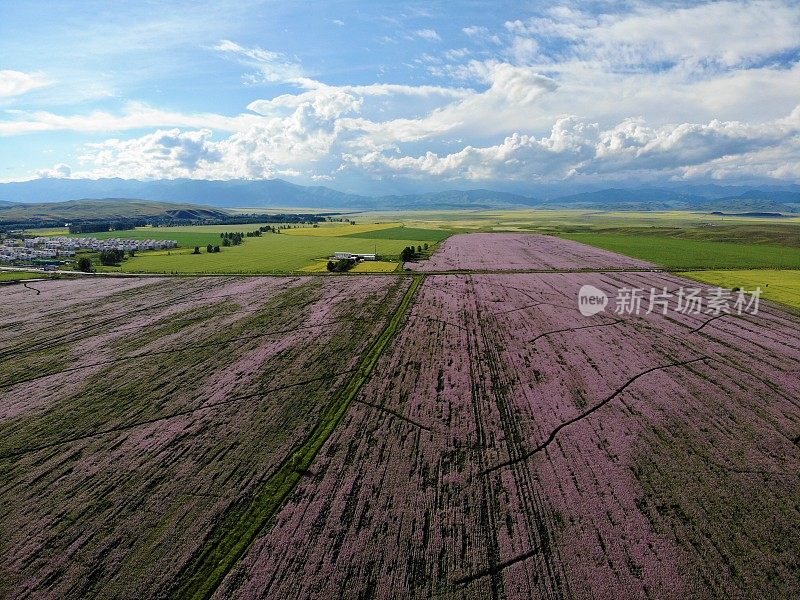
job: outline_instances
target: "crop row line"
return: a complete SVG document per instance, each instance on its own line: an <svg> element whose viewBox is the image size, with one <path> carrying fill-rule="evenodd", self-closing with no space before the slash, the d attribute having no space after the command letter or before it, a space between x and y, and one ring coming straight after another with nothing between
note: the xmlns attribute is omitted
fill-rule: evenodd
<svg viewBox="0 0 800 600"><path fill-rule="evenodd" d="M5 359L19 355L23 355L30 354L44 348L62 344L81 340L92 335L80 337L87 332L93 332L106 326L116 323L119 319L115 316L79 328L63 335L53 336L32 344L31 345L19 344L4 351L0 352L0 359ZM137 309L130 310L126 313L126 317L170 305L198 293L197 289L191 291L158 303L146 305Z"/></svg>
<svg viewBox="0 0 800 600"><path fill-rule="evenodd" d="M161 355L179 353L202 349L208 347L208 342L168 349L156 350L113 358L105 360L62 369L48 373L32 376L22 379L17 379L13 381L0 383L0 390L35 381L56 375L64 374L94 367L115 364L120 362L145 358ZM340 319L333 320L318 324L270 331L254 334L233 337L226 339L215 341L215 345L224 345L236 342L248 341L272 335L276 335L310 329L319 328L350 321L357 320L357 317L345 317Z"/></svg>
<svg viewBox="0 0 800 600"><path fill-rule="evenodd" d="M408 317L418 319L425 320L429 322L441 323L441 324L465 331L467 331L466 327L460 324L456 323L443 319L437 318L432 316L422 315L409 314Z"/></svg>
<svg viewBox="0 0 800 600"><path fill-rule="evenodd" d="M33 447L24 448L0 455L0 460L16 458L35 452L110 434L122 432L176 418L193 414L197 412L217 408L245 400L252 399L257 397L264 398L269 394L296 387L300 387L320 381L338 378L356 371L358 369L349 369L343 371L263 390L245 395L230 398L212 403L208 403L195 407L152 418L108 428L90 433L63 439Z"/></svg>
<svg viewBox="0 0 800 600"><path fill-rule="evenodd" d="M265 480L261 489L232 507L209 535L205 544L193 557L177 579L170 595L176 598L210 598L222 581L259 534L283 505L334 430L372 372L384 350L394 336L423 280L423 276L415 276L399 305L381 333L364 354L353 376L328 405L308 437L281 463L270 477Z"/></svg>
<svg viewBox="0 0 800 600"><path fill-rule="evenodd" d="M466 329L467 353L470 378L471 402L477 442L482 449L488 446L485 417L488 413L482 403L489 400L490 394L486 387L486 380L481 376L482 372L479 356L481 356L479 334L481 323L480 308L477 301L474 278L468 277L466 281L469 291L468 297L472 299L472 305L465 306L464 317L465 322L475 321L477 326L476 330ZM485 550L488 567L487 574L490 578L489 584L492 600L497 600L505 595L503 588L503 581L497 568L500 562L500 551L498 540L497 518L494 508L494 503L497 493L490 478L483 478L480 482L480 504L478 509L479 521L485 540ZM478 452L477 457L478 467L483 471L486 467L486 452ZM468 309L474 306L474 312Z"/></svg>

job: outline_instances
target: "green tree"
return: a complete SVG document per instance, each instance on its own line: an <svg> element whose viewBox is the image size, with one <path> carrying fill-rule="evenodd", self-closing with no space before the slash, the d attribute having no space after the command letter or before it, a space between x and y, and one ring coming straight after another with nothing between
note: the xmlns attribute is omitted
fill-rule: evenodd
<svg viewBox="0 0 800 600"><path fill-rule="evenodd" d="M206 249L208 254L213 252L213 248L212 244L208 244Z"/></svg>
<svg viewBox="0 0 800 600"><path fill-rule="evenodd" d="M107 266L116 266L121 262L124 257L124 251L116 249L110 249L101 251L100 256L100 261L102 265Z"/></svg>
<svg viewBox="0 0 800 600"><path fill-rule="evenodd" d="M87 257L81 257L78 261L77 266L78 270L84 272L92 272L92 260Z"/></svg>

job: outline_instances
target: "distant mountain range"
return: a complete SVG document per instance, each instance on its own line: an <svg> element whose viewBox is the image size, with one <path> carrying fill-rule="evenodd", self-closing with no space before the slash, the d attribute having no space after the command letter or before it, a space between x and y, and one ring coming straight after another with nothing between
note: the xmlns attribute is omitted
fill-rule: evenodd
<svg viewBox="0 0 800 600"><path fill-rule="evenodd" d="M329 210L392 210L501 209L526 207L549 208L580 208L602 210L672 210L800 213L800 185L731 186L709 185L678 185L667 187L611 188L561 196L544 192L539 199L519 194L482 189L441 191L429 193L381 196L373 197L342 192L324 186L302 186L279 179L216 181L182 179L145 181L114 179L93 180L43 178L29 181L0 184L0 205L59 202L92 199L135 198L159 202L188 203L222 208L249 207L261 209L302 207Z"/></svg>

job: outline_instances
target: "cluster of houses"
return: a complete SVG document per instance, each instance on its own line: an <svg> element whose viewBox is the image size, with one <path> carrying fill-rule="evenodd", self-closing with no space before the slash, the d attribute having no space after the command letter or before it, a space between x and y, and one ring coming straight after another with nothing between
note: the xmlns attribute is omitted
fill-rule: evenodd
<svg viewBox="0 0 800 600"><path fill-rule="evenodd" d="M50 259L57 259L59 255L56 250L29 248L24 246L6 245L0 245L0 262L14 262L18 261L33 262ZM69 256L74 255L74 252L70 252ZM67 254L62 255L67 256Z"/></svg>
<svg viewBox="0 0 800 600"><path fill-rule="evenodd" d="M90 237L83 237L79 238L60 236L54 237L38 237L26 239L15 245L12 240L0 246L0 261L6 262L25 261L37 262L67 258L74 256L77 250L89 250L99 252L105 250L141 251L150 250L170 249L179 246L176 240L141 240L118 238L99 239Z"/></svg>

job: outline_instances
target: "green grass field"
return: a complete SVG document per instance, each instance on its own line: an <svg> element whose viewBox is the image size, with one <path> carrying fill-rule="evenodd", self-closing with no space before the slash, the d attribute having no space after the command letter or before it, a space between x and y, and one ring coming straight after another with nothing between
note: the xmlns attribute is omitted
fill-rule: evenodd
<svg viewBox="0 0 800 600"><path fill-rule="evenodd" d="M47 277L41 273L26 272L16 271L0 271L0 282L18 281L23 280L40 278Z"/></svg>
<svg viewBox="0 0 800 600"><path fill-rule="evenodd" d="M341 237L348 236L352 234L363 234L364 237L372 237L370 234L378 231L397 227L397 223L358 223L354 225L349 223L331 222L318 223L316 227L312 225L299 225L282 231L283 234L290 235L333 237Z"/></svg>
<svg viewBox="0 0 800 600"><path fill-rule="evenodd" d="M414 228L401 226L372 231L361 232L348 234L343 237L350 238L363 238L393 240L420 240L424 242L439 242L449 236L452 232L448 230L432 229Z"/></svg>
<svg viewBox="0 0 800 600"><path fill-rule="evenodd" d="M192 254L192 248L188 247L170 251L159 251L142 253L123 262L120 271L134 273L183 273L187 274L242 273L250 274L291 272L300 270L339 251L366 253L376 252L387 257L395 258L405 246L424 244L424 240L405 240L288 235L280 234L266 234L261 237L247 238L241 246L223 247L219 253L207 254L204 247L199 255Z"/></svg>
<svg viewBox="0 0 800 600"><path fill-rule="evenodd" d="M800 269L800 248L761 244L724 242L643 235L632 233L566 233L559 236L622 254L656 263L670 269L680 270L719 269Z"/></svg>
<svg viewBox="0 0 800 600"><path fill-rule="evenodd" d="M60 236L69 234L69 229L66 227L55 227L51 228L43 228L27 229L23 232L27 235L36 236Z"/></svg>
<svg viewBox="0 0 800 600"><path fill-rule="evenodd" d="M324 271L325 262L334 252L343 251L362 253L376 252L394 261L405 246L432 245L447 236L447 232L415 228L400 227L397 222L378 223L364 222L356 224L334 222L321 223L319 227L295 226L278 234L266 233L259 237L246 238L242 246L222 247L220 233L239 231L244 232L256 230L260 224L168 227L145 227L126 231L85 234L95 238L169 239L176 240L181 248L167 251L142 252L124 261L120 267L103 267L98 264L97 256L91 255L96 270L142 273L214 274L218 273L251 274L281 273L298 271L313 272ZM389 272L397 269L397 262L363 263L355 268L354 272ZM205 247L209 244L221 246L221 252L208 254ZM201 255L191 254L195 246L201 247Z"/></svg>
<svg viewBox="0 0 800 600"><path fill-rule="evenodd" d="M220 226L213 225L207 226L157 227L143 227L132 230L75 234L70 237L91 237L99 239L118 238L143 240L147 239L162 240L176 240L181 247L207 246L209 244L217 245L221 244L220 234L224 232L245 232L257 230L262 224L240 224Z"/></svg>
<svg viewBox="0 0 800 600"><path fill-rule="evenodd" d="M713 271L685 272L680 274L705 283L726 288L740 288L750 291L760 286L762 292L762 297L771 300L795 307L800 309L800 270L741 270L739 271Z"/></svg>

